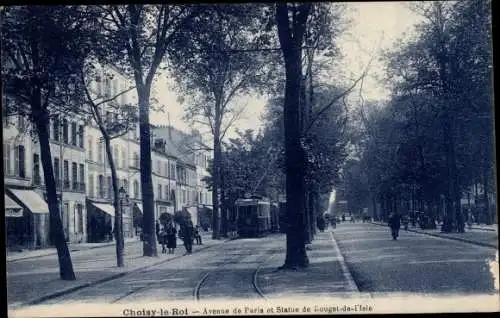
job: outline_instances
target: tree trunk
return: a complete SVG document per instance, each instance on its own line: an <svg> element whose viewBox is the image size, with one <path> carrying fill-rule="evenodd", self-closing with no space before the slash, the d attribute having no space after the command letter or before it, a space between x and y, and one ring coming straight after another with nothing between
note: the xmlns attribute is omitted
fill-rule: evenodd
<svg viewBox="0 0 500 318"><path fill-rule="evenodd" d="M66 242L58 203L55 179L54 174L50 147L48 125L49 127L49 118L46 110L41 109L40 93L38 89L32 103L33 113L37 115L33 119L37 129L38 137L40 144L40 153L46 188L48 205L50 213L50 235L55 245L57 251L59 266L59 275L62 280L76 280L74 272L70 253Z"/></svg>
<svg viewBox="0 0 500 318"><path fill-rule="evenodd" d="M212 239L220 239L220 218L221 214L220 207L220 188L219 186L221 181L220 170L221 154L220 131L220 123L215 123L214 140L214 148L213 173L212 188L213 192L212 199L213 208L212 221Z"/></svg>
<svg viewBox="0 0 500 318"><path fill-rule="evenodd" d="M117 267L124 267L124 241L122 223L122 211L119 200L119 192L117 176L116 169L111 148L110 141L109 137L103 134L106 150L108 161L111 171L112 182L114 198L113 201L113 205L115 210L114 225L114 231L116 246Z"/></svg>
<svg viewBox="0 0 500 318"><path fill-rule="evenodd" d="M157 255L157 245L155 233L154 193L153 191L152 174L151 147L151 141L149 117L149 107L150 85L139 85L137 89L139 97L139 118L140 140L140 160L141 190L143 206L143 256L153 257Z"/></svg>
<svg viewBox="0 0 500 318"><path fill-rule="evenodd" d="M305 157L301 141L300 116L300 90L302 77L301 66L301 49L305 24L309 10L310 4L300 4L301 12L293 20L293 32L290 27L287 4L279 3L276 7L276 16L279 38L285 62L285 77L286 75L284 110L285 144L286 195L286 211L288 222L286 234L286 255L285 262L282 268L294 269L298 267L307 267L309 263L305 247L306 236L305 195L306 190L303 170Z"/></svg>

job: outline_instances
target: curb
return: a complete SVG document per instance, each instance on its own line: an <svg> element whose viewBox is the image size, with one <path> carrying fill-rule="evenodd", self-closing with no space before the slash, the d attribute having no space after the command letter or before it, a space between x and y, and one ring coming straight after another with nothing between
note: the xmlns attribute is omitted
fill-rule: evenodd
<svg viewBox="0 0 500 318"><path fill-rule="evenodd" d="M351 291L352 292L360 293L360 291L356 283L351 274L344 257L341 252L335 239L332 231L329 231L329 235L333 244L333 247L337 255L344 277L346 280Z"/></svg>
<svg viewBox="0 0 500 318"><path fill-rule="evenodd" d="M177 255L173 257L140 267L132 269L122 272L110 275L97 280L88 282L59 291L36 298L19 304L14 307L20 308L26 306L31 306L40 304L43 302L74 292L85 288L90 287L113 280L120 278L132 273L141 271L148 268L172 261L180 258L186 255ZM229 241L230 240L223 240L219 243L212 245L203 247L192 253L192 254L202 251L219 245ZM12 308L13 311L17 308Z"/></svg>
<svg viewBox="0 0 500 318"><path fill-rule="evenodd" d="M409 227L408 231L411 232L428 235L431 236L441 238L458 241L471 244L485 247L494 248L496 249L499 246L492 244L474 241L466 239L454 237L445 236L437 234L411 229ZM376 225L381 226L386 226L388 225L377 223L372 222L370 223Z"/></svg>
<svg viewBox="0 0 500 318"><path fill-rule="evenodd" d="M30 256L22 257L9 260L6 260L7 263L15 262L30 259L34 259L48 256L57 255L57 249L56 251L54 246L54 251L45 254ZM69 252L73 252L89 250L94 249L107 247L115 245L114 241L113 243L108 243L104 245L85 247L87 248L79 248L76 246L73 248L71 248L71 245L68 245ZM125 245L130 244L137 243L135 242L137 241L129 241L131 242L126 242ZM136 242L141 242L140 240Z"/></svg>

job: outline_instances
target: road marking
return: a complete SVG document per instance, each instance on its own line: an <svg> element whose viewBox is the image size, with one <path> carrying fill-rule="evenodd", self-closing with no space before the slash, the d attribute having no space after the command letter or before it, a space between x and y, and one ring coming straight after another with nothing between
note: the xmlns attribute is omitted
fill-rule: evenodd
<svg viewBox="0 0 500 318"><path fill-rule="evenodd" d="M347 282L349 289L352 291L360 292L347 266L344 258L333 235L333 234L330 230L329 232L333 246L333 247L339 259L339 263L340 263L343 274Z"/></svg>

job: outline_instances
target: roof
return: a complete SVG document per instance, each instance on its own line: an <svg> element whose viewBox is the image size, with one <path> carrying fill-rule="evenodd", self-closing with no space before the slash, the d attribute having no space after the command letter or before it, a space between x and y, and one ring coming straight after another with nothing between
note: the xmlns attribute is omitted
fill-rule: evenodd
<svg viewBox="0 0 500 318"><path fill-rule="evenodd" d="M192 165L196 165L194 154L196 147L200 145L206 147L201 141L201 137L197 137L191 134L186 133L179 130L171 126L157 126L153 127L156 137L165 140L166 144L167 151L170 151L183 162Z"/></svg>

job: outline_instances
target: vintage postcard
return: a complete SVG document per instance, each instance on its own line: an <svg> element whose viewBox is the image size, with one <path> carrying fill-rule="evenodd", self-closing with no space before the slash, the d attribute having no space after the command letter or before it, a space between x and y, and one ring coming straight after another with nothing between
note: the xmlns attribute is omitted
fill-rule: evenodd
<svg viewBox="0 0 500 318"><path fill-rule="evenodd" d="M493 83L492 16L490 0L467 1L135 4L97 5L23 5L1 7L2 111L6 277L8 317L129 317L307 315L413 313L493 312L500 311L498 234Z"/></svg>

